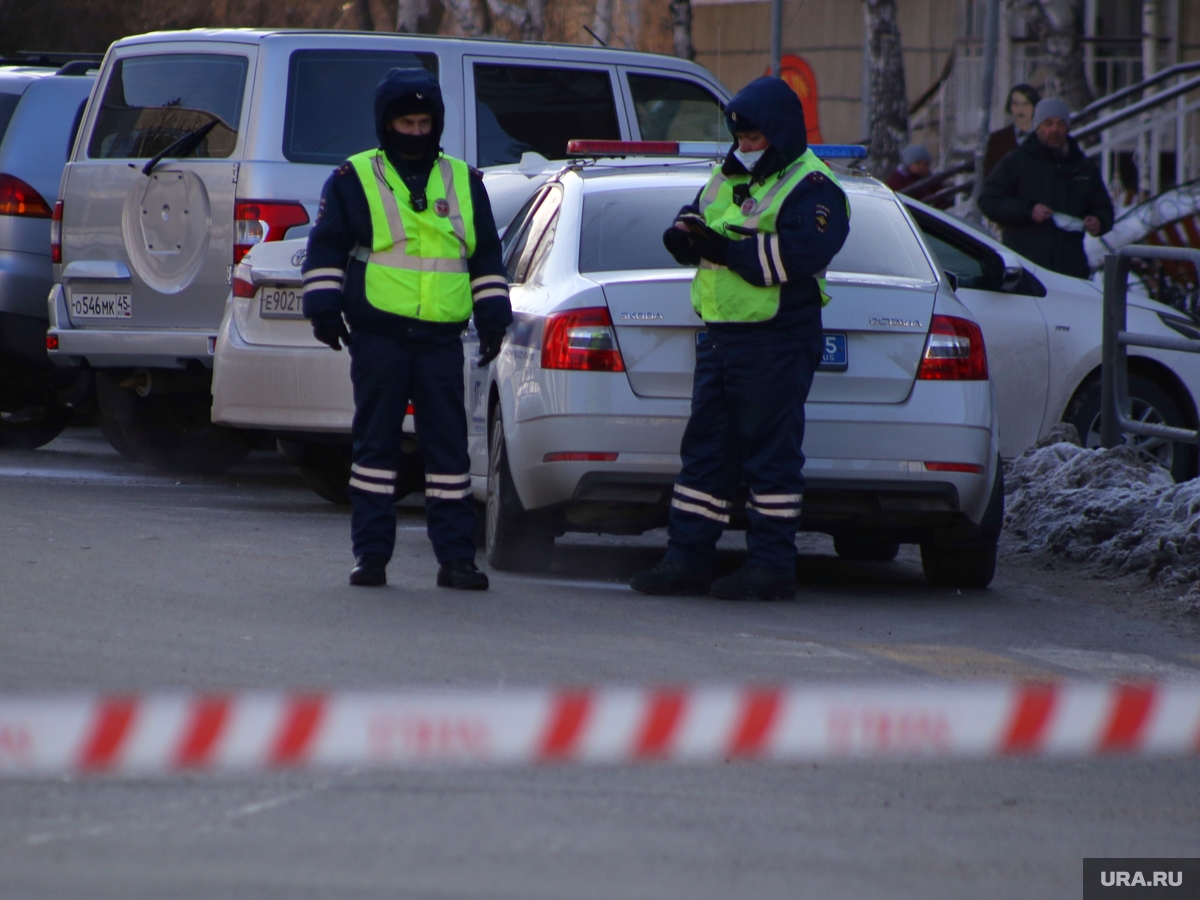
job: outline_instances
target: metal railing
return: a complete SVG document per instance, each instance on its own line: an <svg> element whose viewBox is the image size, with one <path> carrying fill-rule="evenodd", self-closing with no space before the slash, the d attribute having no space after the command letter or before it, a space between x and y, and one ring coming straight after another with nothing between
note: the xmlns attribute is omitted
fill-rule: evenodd
<svg viewBox="0 0 1200 900"><path fill-rule="evenodd" d="M1107 448L1115 447L1122 443L1122 434L1132 434L1200 445L1200 430L1175 427L1134 420L1128 386L1129 377L1126 347L1134 346L1200 354L1200 340L1127 332L1127 283L1132 259L1162 259L1194 263L1200 274L1200 249L1138 245L1128 245L1105 257L1104 272L1101 389L1101 445Z"/></svg>

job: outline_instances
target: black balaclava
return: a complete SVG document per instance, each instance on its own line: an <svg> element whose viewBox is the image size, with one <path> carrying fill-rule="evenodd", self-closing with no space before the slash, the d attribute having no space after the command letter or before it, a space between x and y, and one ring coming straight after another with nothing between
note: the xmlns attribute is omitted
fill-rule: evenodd
<svg viewBox="0 0 1200 900"><path fill-rule="evenodd" d="M423 69L396 68L389 71L376 89L375 104L376 133L381 147L412 195L414 209L420 212L426 208L425 191L430 171L438 158L445 114L440 87L435 77ZM393 131L390 126L392 119L414 113L429 113L433 119L433 127L429 135L403 135ZM405 154L418 158L406 159Z"/></svg>

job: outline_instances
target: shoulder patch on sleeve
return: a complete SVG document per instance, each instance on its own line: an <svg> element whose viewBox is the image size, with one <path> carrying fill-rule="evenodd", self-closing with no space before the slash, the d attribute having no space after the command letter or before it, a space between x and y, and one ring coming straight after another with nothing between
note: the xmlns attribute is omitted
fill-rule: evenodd
<svg viewBox="0 0 1200 900"><path fill-rule="evenodd" d="M817 231L824 234L827 230L831 213L828 207L822 204L816 204L814 210L814 219Z"/></svg>

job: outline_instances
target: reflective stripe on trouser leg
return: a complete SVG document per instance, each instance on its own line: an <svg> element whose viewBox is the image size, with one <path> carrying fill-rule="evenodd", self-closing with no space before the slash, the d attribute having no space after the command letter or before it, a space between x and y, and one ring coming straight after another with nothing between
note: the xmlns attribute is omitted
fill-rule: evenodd
<svg viewBox="0 0 1200 900"><path fill-rule="evenodd" d="M716 544L730 520L730 498L739 478L736 449L733 443L728 411L722 395L719 368L715 352L709 339L703 337L698 345L693 382L692 411L681 442L682 468L673 491L669 515L668 557L699 569L711 567Z"/></svg>
<svg viewBox="0 0 1200 900"><path fill-rule="evenodd" d="M354 439L349 496L353 512L351 526L353 551L356 558L369 555L390 559L394 550L396 519L393 496L401 457L402 425L409 397L416 354L393 338L356 330L348 343L351 359L351 378L354 390L355 412L352 429Z"/></svg>
<svg viewBox="0 0 1200 900"><path fill-rule="evenodd" d="M425 483L427 530L439 563L475 558L475 510L471 492L470 463L467 448L467 424L464 406L464 360L461 339L456 335L449 340L431 341L423 347L417 357L412 386L412 396L417 434L425 464L426 478Z"/></svg>

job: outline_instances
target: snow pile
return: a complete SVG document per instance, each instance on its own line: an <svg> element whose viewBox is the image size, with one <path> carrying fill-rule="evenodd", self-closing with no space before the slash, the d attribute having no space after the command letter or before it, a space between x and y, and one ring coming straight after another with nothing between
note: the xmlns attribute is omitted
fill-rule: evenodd
<svg viewBox="0 0 1200 900"><path fill-rule="evenodd" d="M1015 461L1006 477L1006 528L1027 550L1056 552L1071 559L1096 563L1122 574L1144 571L1150 579L1164 586L1193 585L1187 601L1200 594L1200 478L1176 485L1164 469L1139 457L1128 447L1092 451L1067 442L1029 450Z"/></svg>

